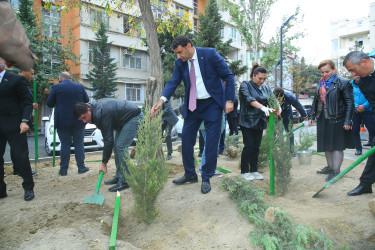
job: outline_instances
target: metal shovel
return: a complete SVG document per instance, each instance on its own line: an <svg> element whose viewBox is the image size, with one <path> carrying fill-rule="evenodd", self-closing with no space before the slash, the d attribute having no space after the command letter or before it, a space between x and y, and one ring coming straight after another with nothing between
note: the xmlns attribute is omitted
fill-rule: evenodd
<svg viewBox="0 0 375 250"><path fill-rule="evenodd" d="M104 174L103 171L100 171L100 173L96 188L94 195L89 197L84 198L84 203L89 203L98 204L102 205L104 201L105 195L99 195L99 190L101 183L103 175Z"/></svg>

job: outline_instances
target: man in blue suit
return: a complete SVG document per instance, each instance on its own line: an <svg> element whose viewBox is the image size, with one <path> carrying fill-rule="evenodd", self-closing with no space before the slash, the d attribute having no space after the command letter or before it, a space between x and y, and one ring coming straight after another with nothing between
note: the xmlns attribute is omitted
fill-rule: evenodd
<svg viewBox="0 0 375 250"><path fill-rule="evenodd" d="M51 108L55 107L54 120L54 124L61 142L60 158L61 158L59 175L66 176L69 165L70 157L70 149L72 140L75 150L75 156L79 174L82 174L90 170L84 165L84 143L83 145L85 124L81 121L74 117L73 110L74 105L79 102L83 102L87 103L89 99L83 85L71 81L71 75L67 72L62 72L59 77L59 83L52 86L49 96L46 102L47 105Z"/></svg>
<svg viewBox="0 0 375 250"><path fill-rule="evenodd" d="M172 181L179 186L188 182L193 183L199 182L195 169L194 162L194 147L198 130L203 120L206 130L206 161L202 168L202 182L201 191L205 194L209 192L211 188L209 179L213 176L216 168L217 160L217 146L219 142L221 131L221 122L223 109L227 113L233 111L233 102L235 95L235 88L234 77L228 66L223 59L214 48L199 48L193 47L191 40L184 36L177 36L172 43L171 48L177 56L172 78L167 82L160 99L152 108L151 112L154 114L162 107L162 104L168 101L181 81L183 79L185 86L185 99L182 114L185 119L182 134L182 155L185 172L184 176Z"/></svg>

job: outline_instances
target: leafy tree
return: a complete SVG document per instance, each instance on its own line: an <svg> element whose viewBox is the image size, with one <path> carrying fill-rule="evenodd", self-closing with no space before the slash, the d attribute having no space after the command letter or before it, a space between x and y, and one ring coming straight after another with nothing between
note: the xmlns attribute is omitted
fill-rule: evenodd
<svg viewBox="0 0 375 250"><path fill-rule="evenodd" d="M170 11L166 11L163 16L162 20L157 18L156 22L158 23L158 39L160 46L160 52L162 59L164 85L172 76L176 58L176 55L171 51L170 47L175 36L178 35L184 35L189 37L193 37L191 27L192 27L189 16L187 12L181 17L174 12ZM173 95L174 98L180 98L184 97L185 92L185 88L184 84L180 84L176 89Z"/></svg>
<svg viewBox="0 0 375 250"><path fill-rule="evenodd" d="M265 22L269 16L271 6L277 1L275 0L240 0L235 3L230 0L221 0L225 9L229 11L231 17L237 28L244 38L245 41L249 48L251 48L254 56L254 62L259 62L259 55L261 47L261 42L263 27Z"/></svg>
<svg viewBox="0 0 375 250"><path fill-rule="evenodd" d="M221 30L224 26L224 22L222 20L216 0L210 0L208 4L205 9L205 15L199 13L199 24L200 22L199 30L194 38L196 46L201 47L210 47L215 48L220 55L227 61L230 69L234 75L238 77L243 74L247 71L247 66L241 66L241 60L232 61L228 62L228 57L229 53L230 45L232 38L225 42L222 41Z"/></svg>
<svg viewBox="0 0 375 250"><path fill-rule="evenodd" d="M18 18L25 28L28 37L30 41L30 45L33 52L39 59L35 61L34 68L35 74L34 79L37 83L37 99L40 104L45 97L44 93L46 89L49 89L52 84L62 71L69 71L68 61L78 65L79 57L72 52L72 44L76 41L69 29L68 35L61 35L57 32L41 32L44 31L49 31L53 28L50 23L46 22L47 14L53 11L57 11L57 9L40 9L36 6L34 4L32 0L19 0L19 7ZM66 38L66 43L62 44L60 40Z"/></svg>
<svg viewBox="0 0 375 250"><path fill-rule="evenodd" d="M114 94L117 89L116 76L117 65L113 61L115 59L110 57L110 48L111 42L108 42L108 37L106 34L106 29L104 24L105 23L101 22L98 30L95 34L96 38L96 49L93 50L93 58L92 62L95 67L87 73L87 77L92 83L92 87L91 89L94 93L93 98L98 99L109 97L114 97Z"/></svg>

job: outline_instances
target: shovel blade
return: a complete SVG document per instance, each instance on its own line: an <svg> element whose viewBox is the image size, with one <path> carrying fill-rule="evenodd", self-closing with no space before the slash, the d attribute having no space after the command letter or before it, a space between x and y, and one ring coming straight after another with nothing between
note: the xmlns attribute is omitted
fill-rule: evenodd
<svg viewBox="0 0 375 250"><path fill-rule="evenodd" d="M96 195L88 197L87 197L84 199L84 203L98 204L101 205L104 203L105 195Z"/></svg>

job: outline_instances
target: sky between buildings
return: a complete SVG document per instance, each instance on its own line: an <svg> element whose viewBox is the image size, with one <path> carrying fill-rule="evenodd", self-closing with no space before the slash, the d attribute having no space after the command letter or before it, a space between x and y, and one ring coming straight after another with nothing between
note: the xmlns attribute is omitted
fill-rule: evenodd
<svg viewBox="0 0 375 250"><path fill-rule="evenodd" d="M307 62L317 65L320 61L330 58L331 48L332 47L330 35L331 29L331 21L333 20L346 19L351 20L363 17L368 16L370 11L370 3L375 1L375 0L278 0L271 9L270 17L264 26L263 33L263 41L268 42L272 36L276 35L276 30L279 30L282 24L283 16L289 17L289 16L293 15L298 5L301 7L301 12L304 16L303 22L295 28L305 33L305 37L299 40L295 45L301 48L301 50L298 55L300 58L304 56Z"/></svg>

